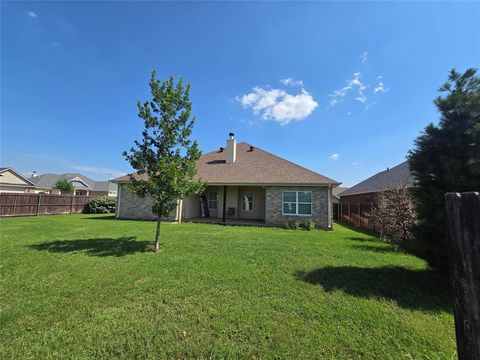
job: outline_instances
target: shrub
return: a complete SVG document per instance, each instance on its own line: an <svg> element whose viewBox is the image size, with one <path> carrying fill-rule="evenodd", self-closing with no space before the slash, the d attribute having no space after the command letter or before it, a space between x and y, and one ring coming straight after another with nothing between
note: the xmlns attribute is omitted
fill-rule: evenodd
<svg viewBox="0 0 480 360"><path fill-rule="evenodd" d="M408 188L404 185L400 185L383 192L378 195L376 205L370 214L376 229L379 233L381 238L392 245L397 249L402 248L406 250L410 250L413 238L412 229L416 219L415 206L412 196Z"/></svg>
<svg viewBox="0 0 480 360"><path fill-rule="evenodd" d="M90 200L90 201L87 207L87 212L93 214L99 214L114 213L116 209L116 198L114 197L103 196L99 197L96 197Z"/></svg>
<svg viewBox="0 0 480 360"><path fill-rule="evenodd" d="M292 230L298 230L300 229L300 225L299 221L295 220L296 221L288 221L286 224L286 228Z"/></svg>
<svg viewBox="0 0 480 360"><path fill-rule="evenodd" d="M313 219L310 219L303 224L303 228L308 231L313 230L316 228L316 225Z"/></svg>

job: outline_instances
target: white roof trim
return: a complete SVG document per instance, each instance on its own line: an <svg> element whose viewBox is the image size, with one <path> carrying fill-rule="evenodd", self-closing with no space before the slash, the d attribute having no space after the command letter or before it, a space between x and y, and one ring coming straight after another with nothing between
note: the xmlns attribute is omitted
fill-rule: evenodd
<svg viewBox="0 0 480 360"><path fill-rule="evenodd" d="M76 181L80 182L86 186L88 188L90 188L90 186L86 183L81 178L77 177L74 178L69 180L71 182Z"/></svg>

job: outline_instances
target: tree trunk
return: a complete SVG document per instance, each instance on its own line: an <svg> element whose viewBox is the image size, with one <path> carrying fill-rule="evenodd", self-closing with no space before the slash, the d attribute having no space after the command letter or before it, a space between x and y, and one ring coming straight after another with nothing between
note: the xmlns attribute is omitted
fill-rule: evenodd
<svg viewBox="0 0 480 360"><path fill-rule="evenodd" d="M159 251L160 241L160 229L161 219L161 215L158 215L157 218L157 223L155 241L154 248L154 252L158 252Z"/></svg>

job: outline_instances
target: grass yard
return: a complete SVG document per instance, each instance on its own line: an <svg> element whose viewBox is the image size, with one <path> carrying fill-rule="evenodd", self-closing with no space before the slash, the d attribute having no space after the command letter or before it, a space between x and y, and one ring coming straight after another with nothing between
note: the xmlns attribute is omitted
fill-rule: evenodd
<svg viewBox="0 0 480 360"><path fill-rule="evenodd" d="M67 215L4 219L0 220L1 242L1 359L96 359L221 358L430 359L455 359L454 324L448 285L416 257L396 252L368 235L337 225L334 232L285 230L273 228L229 227L201 224L162 224L163 243L161 254L143 252L151 244L155 226L154 222L119 221L110 216Z"/></svg>

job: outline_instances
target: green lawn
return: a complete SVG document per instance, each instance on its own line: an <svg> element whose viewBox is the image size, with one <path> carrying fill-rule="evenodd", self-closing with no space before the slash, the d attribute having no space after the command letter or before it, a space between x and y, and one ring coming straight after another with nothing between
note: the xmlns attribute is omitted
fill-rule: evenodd
<svg viewBox="0 0 480 360"><path fill-rule="evenodd" d="M454 325L448 285L416 257L396 252L368 235L337 225L334 231L297 231L272 228L239 227L199 224L162 224L163 241L161 254L145 252L154 235L155 224L151 222L119 221L109 216L65 215L4 219L0 220L1 242L1 332L0 359L88 359L228 358L427 359L455 359Z"/></svg>

